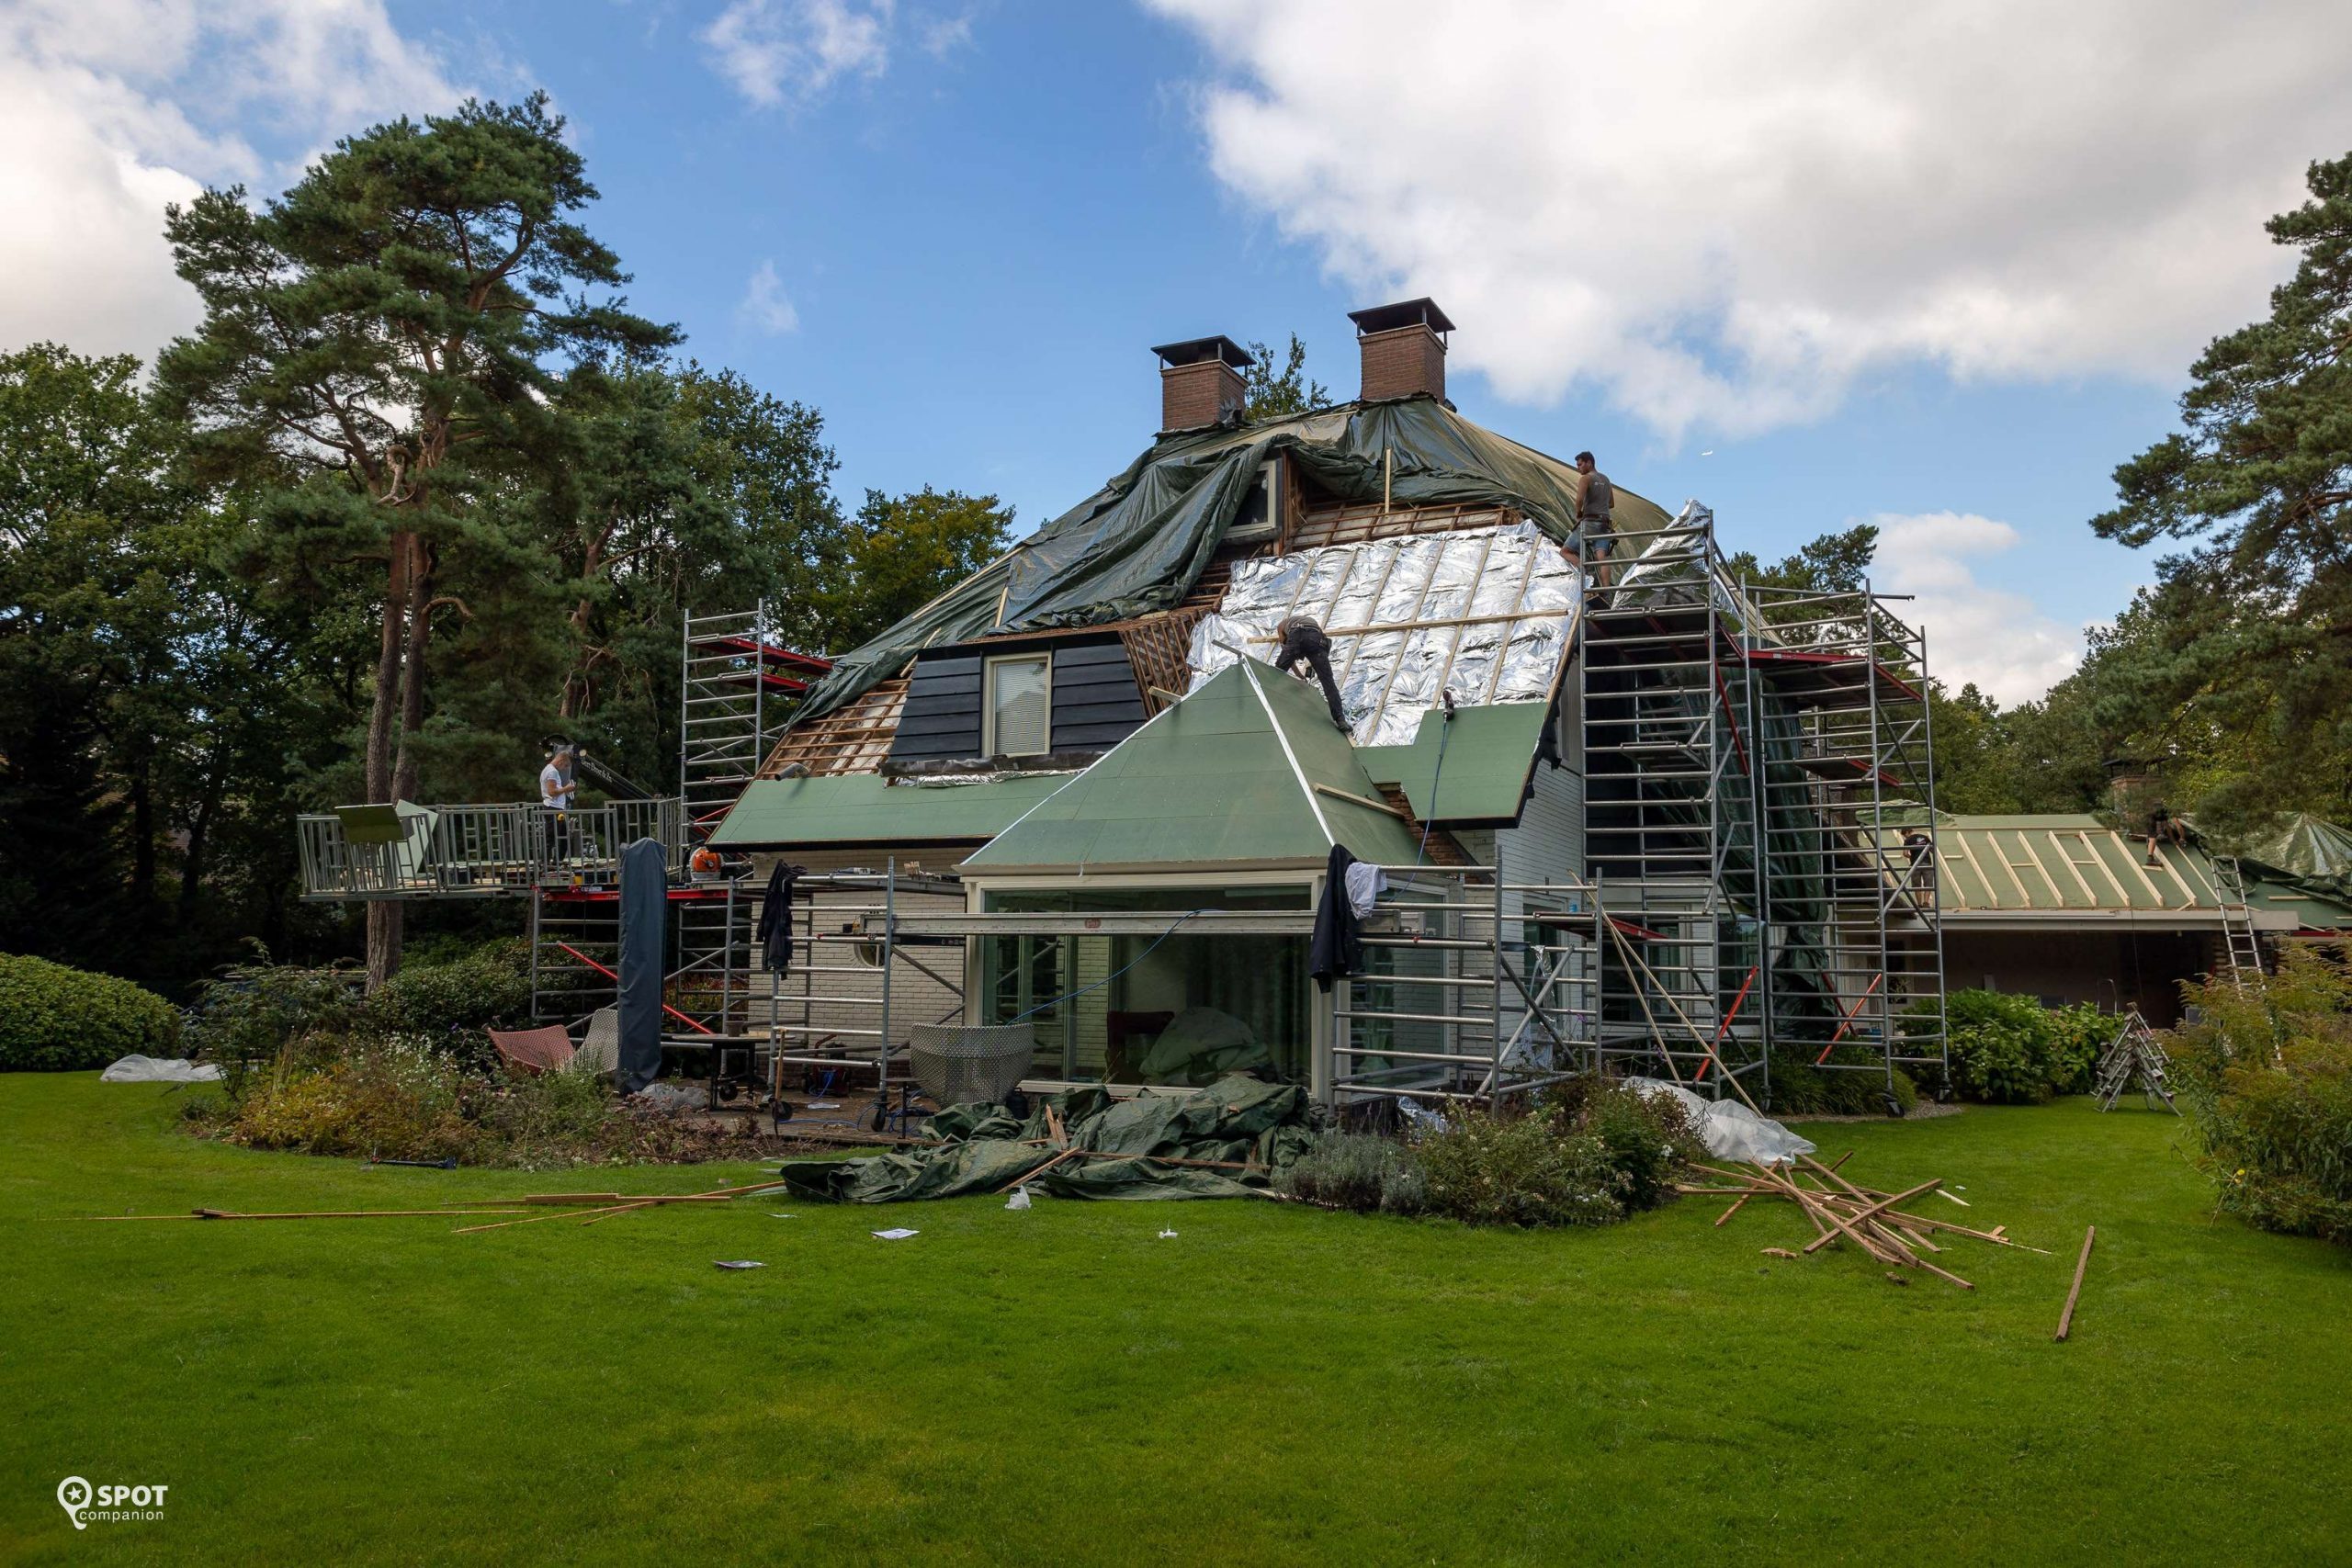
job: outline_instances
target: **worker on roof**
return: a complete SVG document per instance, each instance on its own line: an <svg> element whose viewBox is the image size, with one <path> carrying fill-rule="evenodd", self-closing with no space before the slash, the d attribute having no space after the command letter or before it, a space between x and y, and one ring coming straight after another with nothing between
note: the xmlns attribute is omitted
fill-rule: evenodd
<svg viewBox="0 0 2352 1568"><path fill-rule="evenodd" d="M1594 455L1589 450L1577 454L1574 468L1584 478L1578 502L1577 520L1588 557L1587 563L1598 586L1607 587L1610 580L1608 563L1615 492L1610 479L1597 469Z"/></svg>

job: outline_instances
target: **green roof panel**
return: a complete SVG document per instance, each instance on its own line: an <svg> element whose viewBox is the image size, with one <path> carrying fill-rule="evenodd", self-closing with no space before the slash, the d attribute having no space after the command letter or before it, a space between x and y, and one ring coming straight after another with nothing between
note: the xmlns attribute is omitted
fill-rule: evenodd
<svg viewBox="0 0 2352 1568"><path fill-rule="evenodd" d="M1335 728L1313 686L1247 661L1223 671L1142 727L966 862L966 870L980 874L1046 868L1102 870L1229 864L1315 866L1323 863L1335 837L1360 859L1395 864L1410 861L1419 846L1402 821L1388 811L1355 802L1379 798L1346 736Z"/></svg>
<svg viewBox="0 0 2352 1568"><path fill-rule="evenodd" d="M1436 708L1425 713L1414 740L1408 745L1363 748L1357 754L1366 773L1375 783L1401 786L1417 818L1442 823L1499 823L1517 819L1551 705L1528 702L1458 708L1449 724Z"/></svg>
<svg viewBox="0 0 2352 1568"><path fill-rule="evenodd" d="M759 781L751 784L711 836L714 847L737 850L829 846L980 842L990 839L1070 779L1070 774L1056 773L958 784L919 784L893 782L874 773Z"/></svg>

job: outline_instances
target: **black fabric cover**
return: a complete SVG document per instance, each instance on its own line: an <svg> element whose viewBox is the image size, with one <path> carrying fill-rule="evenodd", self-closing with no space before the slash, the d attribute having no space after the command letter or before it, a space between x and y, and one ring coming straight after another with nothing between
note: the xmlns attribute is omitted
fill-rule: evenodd
<svg viewBox="0 0 2352 1568"><path fill-rule="evenodd" d="M794 953L794 939L791 910L797 879L806 868L779 862L775 867L763 897L754 932L763 948L763 967L769 972L782 974L789 969Z"/></svg>
<svg viewBox="0 0 2352 1568"><path fill-rule="evenodd" d="M621 853L617 972L618 1086L623 1094L635 1094L655 1079L660 1066L668 874L665 852L660 841L648 838L630 842Z"/></svg>
<svg viewBox="0 0 2352 1568"><path fill-rule="evenodd" d="M1360 930L1347 887L1346 874L1356 859L1345 846L1334 843L1328 860L1326 880L1317 911L1310 950L1310 976L1326 994L1336 977L1361 973L1363 965Z"/></svg>

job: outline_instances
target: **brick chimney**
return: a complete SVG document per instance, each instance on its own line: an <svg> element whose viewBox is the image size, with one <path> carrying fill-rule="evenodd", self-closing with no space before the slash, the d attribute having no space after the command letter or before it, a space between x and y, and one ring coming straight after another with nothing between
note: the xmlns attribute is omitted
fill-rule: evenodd
<svg viewBox="0 0 2352 1568"><path fill-rule="evenodd" d="M1423 298L1351 312L1350 319L1357 327L1362 367L1361 399L1368 402L1425 393L1442 401L1445 398L1445 335L1454 325L1430 298Z"/></svg>
<svg viewBox="0 0 2352 1568"><path fill-rule="evenodd" d="M1238 416L1247 400L1247 389L1238 372L1255 363L1249 354L1230 339L1222 335L1156 346L1152 351L1161 360L1162 399L1161 432L1170 433L1213 426Z"/></svg>

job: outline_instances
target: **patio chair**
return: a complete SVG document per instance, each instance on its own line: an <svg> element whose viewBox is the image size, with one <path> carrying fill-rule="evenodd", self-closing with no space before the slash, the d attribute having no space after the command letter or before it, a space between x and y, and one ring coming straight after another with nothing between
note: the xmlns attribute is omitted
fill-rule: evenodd
<svg viewBox="0 0 2352 1568"><path fill-rule="evenodd" d="M575 1048L566 1030L560 1026L551 1025L523 1031L486 1031L500 1057L515 1072L536 1076L565 1067L575 1055Z"/></svg>

